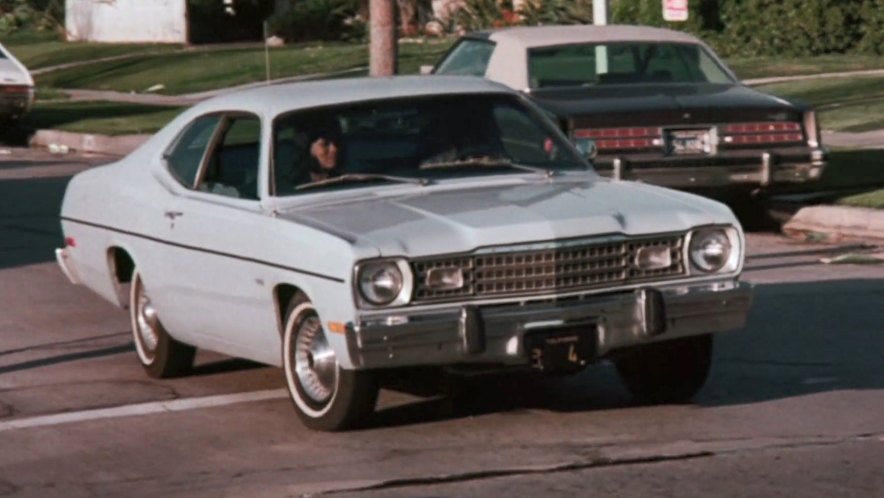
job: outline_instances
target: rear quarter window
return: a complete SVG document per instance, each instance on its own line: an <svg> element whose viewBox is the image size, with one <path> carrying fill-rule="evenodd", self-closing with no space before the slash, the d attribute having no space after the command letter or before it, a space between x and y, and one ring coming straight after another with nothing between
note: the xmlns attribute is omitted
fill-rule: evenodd
<svg viewBox="0 0 884 498"><path fill-rule="evenodd" d="M460 75L473 76L484 76L486 72L490 58L495 47L494 43L486 40L464 39L457 44L447 55L434 71L434 74Z"/></svg>
<svg viewBox="0 0 884 498"><path fill-rule="evenodd" d="M198 172L209 144L221 119L221 115L212 115L199 118L189 125L166 154L165 159L170 173L184 186L188 188L194 188Z"/></svg>

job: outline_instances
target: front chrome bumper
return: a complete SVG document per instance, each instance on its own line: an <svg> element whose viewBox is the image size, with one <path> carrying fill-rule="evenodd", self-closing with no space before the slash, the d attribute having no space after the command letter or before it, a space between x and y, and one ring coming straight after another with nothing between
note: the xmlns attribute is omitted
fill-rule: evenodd
<svg viewBox="0 0 884 498"><path fill-rule="evenodd" d="M641 289L617 293L583 296L573 299L516 304L488 305L455 305L424 311L400 310L364 315L355 323L349 325L346 336L350 358L356 368L382 368L425 365L481 364L521 365L530 363L524 345L525 334L580 329L595 330L595 359L604 358L619 349L662 340L740 329L744 327L752 299L751 285L740 282L723 282Z"/></svg>

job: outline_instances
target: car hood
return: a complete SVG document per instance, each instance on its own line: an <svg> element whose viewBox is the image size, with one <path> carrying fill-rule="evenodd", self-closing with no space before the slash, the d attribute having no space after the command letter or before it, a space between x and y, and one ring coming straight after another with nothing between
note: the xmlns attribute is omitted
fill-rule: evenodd
<svg viewBox="0 0 884 498"><path fill-rule="evenodd" d="M702 225L736 222L728 208L716 202L685 193L636 183L612 181L580 174L580 178L510 182L503 184L454 188L450 185L410 189L408 194L361 196L313 207L299 207L281 211L278 216L316 228L352 241L356 245L367 245L375 248L381 256L401 255L415 257L437 254L467 252L481 247L609 234L633 235L678 232Z"/></svg>
<svg viewBox="0 0 884 498"><path fill-rule="evenodd" d="M531 96L543 107L560 116L577 118L595 115L604 115L603 126L618 125L610 120L623 120L625 124L634 124L636 119L650 118L656 121L662 119L669 123L688 122L714 122L734 120L786 120L798 119L802 109L790 102L755 90L742 85L728 84L668 84L664 85L610 85L582 88L551 88L532 91Z"/></svg>
<svg viewBox="0 0 884 498"><path fill-rule="evenodd" d="M10 59L0 59L0 84L27 85L32 86L33 82L30 76L22 70L20 66Z"/></svg>

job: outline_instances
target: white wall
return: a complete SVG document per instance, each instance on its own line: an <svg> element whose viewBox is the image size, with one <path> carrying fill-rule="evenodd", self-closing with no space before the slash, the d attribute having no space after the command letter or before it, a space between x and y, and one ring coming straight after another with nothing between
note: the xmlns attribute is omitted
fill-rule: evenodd
<svg viewBox="0 0 884 498"><path fill-rule="evenodd" d="M69 41L128 42L187 43L186 0L66 0L66 26Z"/></svg>

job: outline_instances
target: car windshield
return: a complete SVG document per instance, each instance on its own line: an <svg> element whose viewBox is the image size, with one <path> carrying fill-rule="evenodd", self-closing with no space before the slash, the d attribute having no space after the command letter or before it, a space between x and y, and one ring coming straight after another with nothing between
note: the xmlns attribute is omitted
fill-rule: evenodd
<svg viewBox="0 0 884 498"><path fill-rule="evenodd" d="M273 146L273 191L278 196L293 195L325 188L358 188L377 183L401 183L410 179L424 180L416 185L459 176L533 173L547 175L566 169L587 169L588 165L562 136L551 121L514 95L464 94L373 101L298 111L279 117L274 123Z"/></svg>
<svg viewBox="0 0 884 498"><path fill-rule="evenodd" d="M534 49L529 52L529 67L530 87L535 88L570 86L586 86L620 84L715 83L734 83L733 77L701 46L696 44L632 42L628 43L588 44L571 45Z"/></svg>

